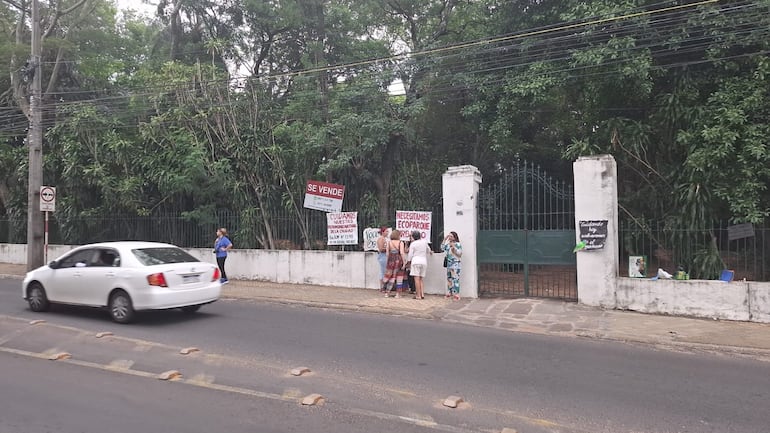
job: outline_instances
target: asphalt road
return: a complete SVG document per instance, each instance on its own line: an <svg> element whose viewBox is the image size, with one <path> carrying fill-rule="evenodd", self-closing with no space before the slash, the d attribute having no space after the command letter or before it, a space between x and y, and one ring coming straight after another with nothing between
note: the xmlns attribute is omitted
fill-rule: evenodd
<svg viewBox="0 0 770 433"><path fill-rule="evenodd" d="M390 419L393 424L381 431L406 431L398 426L398 416L436 421L438 430L456 428L471 431L498 431L507 426L522 432L766 432L770 419L766 404L770 395L770 364L709 354L677 353L619 343L523 334L406 318L227 300L204 307L197 315L187 316L175 311L141 314L136 325L114 325L103 311L59 306L47 314L30 313L20 298L20 281L0 279L0 314L30 320L42 318L53 324L94 332L111 331L117 335L173 347L193 346L237 360L251 374L239 380L228 378L230 384L285 394L286 383L280 372L292 366L308 366L315 375L312 388L330 397L336 408L378 415L376 419ZM466 402L460 409L444 409L439 402L448 395L462 396Z"/></svg>
<svg viewBox="0 0 770 433"><path fill-rule="evenodd" d="M393 421L384 418L338 410L331 406L302 406L279 400L253 397L178 383L166 383L61 363L53 367L50 361L34 359L0 353L0 367L2 371L14 373L0 375L0 386L3 396L0 412L0 431L6 433L27 433L38 432L61 433L105 433L170 432L201 433L224 432L230 433L315 432L333 432L392 431ZM397 431L412 432L431 432L430 428L400 423Z"/></svg>

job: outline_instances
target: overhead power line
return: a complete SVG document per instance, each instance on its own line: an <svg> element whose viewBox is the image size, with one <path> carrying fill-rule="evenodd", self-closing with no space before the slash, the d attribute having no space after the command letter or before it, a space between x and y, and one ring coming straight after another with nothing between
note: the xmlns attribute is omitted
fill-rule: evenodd
<svg viewBox="0 0 770 433"><path fill-rule="evenodd" d="M691 17L689 13L695 7L717 3L711 0L649 10L641 10L616 16L562 24L476 41L396 56L258 77L264 80L281 80L316 73L352 69L390 61L395 68L399 63L395 59L409 59L415 67L430 69L433 64L440 65L442 73L468 74L477 76L528 67L536 63L551 64L550 73L562 73L571 79L619 73L611 68L626 62L626 58L645 53L658 62L651 67L657 69L688 65L699 65L729 58L734 59L767 53L762 50L736 55L731 53L709 59L698 57L688 59L687 55L702 53L716 38L741 39L750 34L760 39L770 40L770 27L764 25L767 6L752 2L736 3L719 8L719 13L725 17L741 14L744 19L741 26L718 33L708 33L693 23L688 27L682 28ZM85 102L102 105L109 112L115 112L129 120L133 116L142 116L142 112L134 110L126 103L131 99L142 101L158 96L161 92L186 91L167 84L140 88L117 90L125 94L99 96L83 101L67 101L70 97L90 93L86 90L52 93L50 97L66 99L49 108L45 119L53 119L53 110ZM608 59L598 64L577 64L573 56L575 52L623 38L630 38L634 42L630 46L615 50L616 59ZM23 114L11 108L0 110L1 132L22 134L26 131L27 121ZM226 80L218 79L193 84L197 86L221 86L228 89L243 88L243 80L253 77L235 76ZM701 32L682 41L681 47L666 47L664 39L683 29ZM441 96L464 89L461 85L440 81L429 90L432 95ZM200 108L234 107L251 102L229 101L210 103ZM485 80L485 84L502 84L505 79L502 75ZM314 91L294 92L299 97L312 95ZM597 26L605 27L606 31L596 30Z"/></svg>

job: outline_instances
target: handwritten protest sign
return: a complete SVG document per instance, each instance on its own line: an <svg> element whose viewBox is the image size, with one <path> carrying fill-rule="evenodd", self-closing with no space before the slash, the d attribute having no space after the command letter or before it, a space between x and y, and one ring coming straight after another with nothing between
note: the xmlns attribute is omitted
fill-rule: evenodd
<svg viewBox="0 0 770 433"><path fill-rule="evenodd" d="M430 240L431 236L432 212L426 211L396 211L396 228L401 232L401 240L411 240L411 232L416 230L420 232L422 238Z"/></svg>
<svg viewBox="0 0 770 433"><path fill-rule="evenodd" d="M343 212L339 213L327 213L327 231L328 245L354 245L358 244L358 235L357 212Z"/></svg>

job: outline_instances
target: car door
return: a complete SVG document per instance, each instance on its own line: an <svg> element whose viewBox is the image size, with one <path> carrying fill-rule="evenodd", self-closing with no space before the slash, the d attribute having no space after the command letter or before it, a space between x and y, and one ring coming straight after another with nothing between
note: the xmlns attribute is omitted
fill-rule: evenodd
<svg viewBox="0 0 770 433"><path fill-rule="evenodd" d="M86 267L82 269L80 278L81 282L74 294L80 301L79 303L97 306L106 305L108 296L115 284L116 272L120 264L120 257L118 251L112 248L95 248L92 256Z"/></svg>
<svg viewBox="0 0 770 433"><path fill-rule="evenodd" d="M74 251L68 255L59 260L57 265L53 272L51 281L47 283L46 291L50 300L58 302L81 304L85 303L82 297L84 276L89 265L93 262L93 258L96 252L94 248L85 248Z"/></svg>

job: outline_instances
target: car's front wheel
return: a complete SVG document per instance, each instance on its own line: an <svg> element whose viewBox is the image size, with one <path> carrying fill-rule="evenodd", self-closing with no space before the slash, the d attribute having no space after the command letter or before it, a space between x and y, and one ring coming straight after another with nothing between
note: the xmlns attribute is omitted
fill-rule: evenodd
<svg viewBox="0 0 770 433"><path fill-rule="evenodd" d="M28 301L30 309L35 312L42 312L47 311L50 305L45 290L41 284L37 282L32 282L34 283L30 283L28 290Z"/></svg>
<svg viewBox="0 0 770 433"><path fill-rule="evenodd" d="M111 318L118 323L129 323L133 318L135 314L130 296L125 291L119 290L111 295L108 306Z"/></svg>

